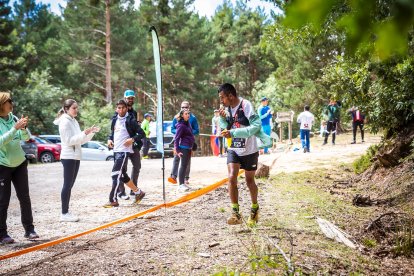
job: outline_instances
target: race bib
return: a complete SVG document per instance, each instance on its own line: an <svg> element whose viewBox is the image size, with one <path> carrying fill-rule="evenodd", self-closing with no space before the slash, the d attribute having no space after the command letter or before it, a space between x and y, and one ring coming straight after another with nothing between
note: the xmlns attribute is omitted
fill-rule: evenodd
<svg viewBox="0 0 414 276"><path fill-rule="evenodd" d="M230 149L235 150L237 152L242 152L246 150L246 138L232 138L232 140L231 144Z"/></svg>

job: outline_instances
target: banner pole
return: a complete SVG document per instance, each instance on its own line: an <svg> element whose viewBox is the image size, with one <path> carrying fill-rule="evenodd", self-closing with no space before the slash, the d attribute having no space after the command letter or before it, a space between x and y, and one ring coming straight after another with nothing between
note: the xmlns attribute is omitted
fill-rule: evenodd
<svg viewBox="0 0 414 276"><path fill-rule="evenodd" d="M165 167L164 144L164 128L163 124L164 120L163 115L163 105L162 82L162 77L161 66L160 51L158 35L155 27L151 26L149 30L152 36L153 46L154 61L156 77L157 97L157 114L156 129L157 143L156 147L158 152L162 153L162 160L163 182L163 196L164 206L166 203L165 178Z"/></svg>

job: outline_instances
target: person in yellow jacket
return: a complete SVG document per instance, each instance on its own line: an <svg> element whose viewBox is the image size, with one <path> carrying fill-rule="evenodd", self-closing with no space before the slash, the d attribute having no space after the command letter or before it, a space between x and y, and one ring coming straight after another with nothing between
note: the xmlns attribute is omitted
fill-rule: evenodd
<svg viewBox="0 0 414 276"><path fill-rule="evenodd" d="M254 108L250 101L238 96L236 90L232 84L226 83L219 87L218 92L221 104L226 108L220 109L220 125L223 130L220 134L227 139L228 143L227 161L229 182L228 187L232 210L232 215L227 221L228 224L233 225L242 223L242 217L239 211L237 180L238 174L240 169L244 169L245 173L246 183L249 189L252 202L250 214L248 221L249 224L256 224L259 216L258 193L258 189L254 179L259 155L259 148L272 147L272 138L263 132L259 115L255 113Z"/></svg>
<svg viewBox="0 0 414 276"><path fill-rule="evenodd" d="M148 159L148 154L150 143L149 137L150 133L150 124L152 117L152 115L148 113L147 113L145 114L144 115L144 119L141 125L141 127L144 132L146 137L143 140L142 138L143 144L143 157L144 159Z"/></svg>

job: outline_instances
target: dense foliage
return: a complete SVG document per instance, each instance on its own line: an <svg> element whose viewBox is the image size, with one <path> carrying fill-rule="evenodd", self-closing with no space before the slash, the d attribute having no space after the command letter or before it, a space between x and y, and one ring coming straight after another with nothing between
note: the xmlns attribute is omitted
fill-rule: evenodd
<svg viewBox="0 0 414 276"><path fill-rule="evenodd" d="M250 99L258 106L260 97L266 96L271 99L270 104L275 111L293 110L297 115L306 103L311 105L311 111L320 119L324 105L332 98L343 101L342 120L345 125L349 118L345 111L352 106L359 106L367 115L371 129L375 131L385 130L389 137L414 120L413 50L412 33L414 7L411 1L396 0L380 1L317 0L267 1L275 3L275 11L283 11L268 18L261 9L250 10L244 1L237 1L235 5L226 0L211 18L201 17L191 8L193 0L142 0L138 9L132 0L68 0L60 16L51 13L48 6L32 0L16 0L12 8L8 0L0 0L0 90L10 90L17 103L16 112L31 117L34 133L57 132L51 121L63 100L70 97L78 100L82 105L81 122L87 124L104 124L114 109L107 97L108 64L110 69L112 100L122 98L123 91L128 88L137 91L137 108L141 117L146 112L156 113L156 91L151 39L148 32L150 26L156 26L160 37L165 103L165 119L172 118L182 100L189 100L204 132L209 134L212 111L219 106L216 87L223 82L233 82L240 94ZM108 41L110 38L110 65L107 58Z"/></svg>

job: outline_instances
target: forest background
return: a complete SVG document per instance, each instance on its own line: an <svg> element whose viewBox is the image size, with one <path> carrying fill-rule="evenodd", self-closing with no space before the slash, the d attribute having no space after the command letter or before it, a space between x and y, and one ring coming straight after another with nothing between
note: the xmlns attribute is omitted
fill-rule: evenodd
<svg viewBox="0 0 414 276"><path fill-rule="evenodd" d="M414 117L413 38L414 5L412 1L396 0L383 1L341 0L329 0L263 1L275 3L275 11L268 18L263 10L247 8L246 1L237 1L235 5L225 0L211 18L201 17L190 9L193 0L143 0L137 9L133 0L69 0L61 15L53 14L48 6L31 0L18 0L12 4L7 0L0 0L0 91L11 91L16 104L15 113L30 116L32 133L56 133L57 129L52 122L64 99L73 98L80 102L81 109L80 122L86 126L94 124L105 127L96 138L104 141L109 127L108 120L114 111L113 102L122 97L124 89L133 89L137 94L136 107L141 117L145 112L155 113L156 89L151 37L148 32L150 25L158 29L161 49L165 120L172 118L182 100L189 100L200 123L202 133L210 133L213 110L218 107L217 86L225 82L233 82L240 95L258 105L260 97L267 96L274 112L291 110L300 113L307 103L320 122L322 110L331 98L341 101L343 123L350 119L345 113L347 108L358 105L367 115L370 129L375 132L384 131L384 137L389 138L411 125Z"/></svg>

